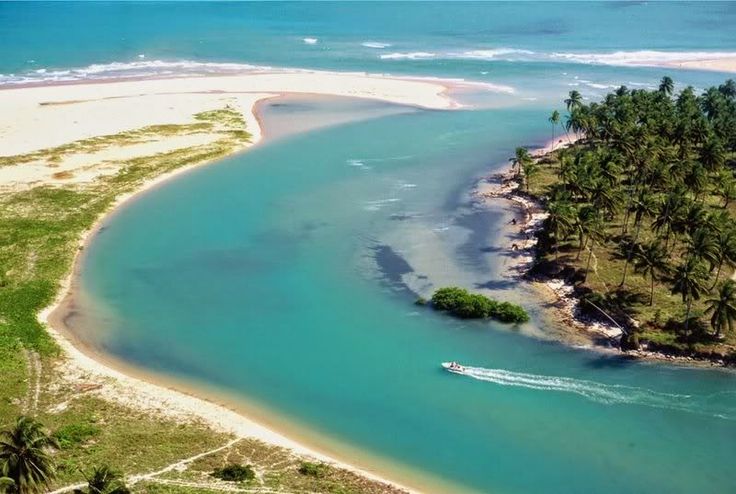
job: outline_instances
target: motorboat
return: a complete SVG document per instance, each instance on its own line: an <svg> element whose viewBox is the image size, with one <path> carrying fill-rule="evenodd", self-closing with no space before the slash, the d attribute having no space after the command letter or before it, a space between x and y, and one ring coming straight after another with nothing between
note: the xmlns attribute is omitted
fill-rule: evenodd
<svg viewBox="0 0 736 494"><path fill-rule="evenodd" d="M466 369L465 368L465 367L453 361L454 362L444 362L441 364L443 368L449 372L460 374L464 373Z"/></svg>

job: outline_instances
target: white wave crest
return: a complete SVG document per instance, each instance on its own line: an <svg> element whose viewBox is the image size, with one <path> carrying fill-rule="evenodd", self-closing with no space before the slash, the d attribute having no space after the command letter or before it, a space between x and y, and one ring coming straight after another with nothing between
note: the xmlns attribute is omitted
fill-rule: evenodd
<svg viewBox="0 0 736 494"><path fill-rule="evenodd" d="M0 74L0 85L44 82L111 79L147 77L176 74L183 75L232 74L248 73L271 70L271 67L237 63L200 62L188 60L165 61L161 60L143 60L139 55L139 60L128 62L114 62L102 64L93 64L82 68L62 69L42 68L23 74Z"/></svg>
<svg viewBox="0 0 736 494"><path fill-rule="evenodd" d="M407 60L440 59L503 61L518 62L548 62L630 66L672 66L676 67L678 63L731 59L736 59L736 52L720 51L676 51L642 50L607 52L539 52L518 48L500 47L502 48L483 48L460 51L445 50L406 52L398 52L381 55L380 59L391 60Z"/></svg>
<svg viewBox="0 0 736 494"><path fill-rule="evenodd" d="M382 49L387 48L393 46L389 43L386 43L370 41L366 41L366 42L361 43L361 46L368 47L366 48Z"/></svg>
<svg viewBox="0 0 736 494"><path fill-rule="evenodd" d="M426 52L408 52L404 53L400 52L391 53L380 55L380 58L386 60L420 60L431 59L436 57L436 53Z"/></svg>
<svg viewBox="0 0 736 494"><path fill-rule="evenodd" d="M306 44L311 45L317 44L319 40L317 39L319 38L306 37L308 38L303 38L303 42Z"/></svg>
<svg viewBox="0 0 736 494"><path fill-rule="evenodd" d="M619 385L611 385L585 380L571 378L539 375L505 370L474 367L466 367L462 375L504 386L512 386L544 391L553 391L577 394L595 402L606 404L624 404L637 405L695 413L734 420L736 416L736 403L733 399L726 403L711 403L712 396L696 396L687 394L665 393L638 387ZM729 393L720 393L721 398ZM730 394L736 397L736 392Z"/></svg>
<svg viewBox="0 0 736 494"><path fill-rule="evenodd" d="M620 51L608 53L574 53L558 52L552 53L548 56L554 60L562 60L579 63L625 66L656 66L674 64L692 61L726 59L736 58L736 52L705 52L701 51L685 52L675 52L651 50L641 50L637 51Z"/></svg>
<svg viewBox="0 0 736 494"><path fill-rule="evenodd" d="M535 52L527 50L507 48L500 48L498 49L490 49L472 50L459 53L448 53L448 57L453 58L461 58L485 60L501 59L509 61L513 61L515 59L524 59L523 55L534 55Z"/></svg>

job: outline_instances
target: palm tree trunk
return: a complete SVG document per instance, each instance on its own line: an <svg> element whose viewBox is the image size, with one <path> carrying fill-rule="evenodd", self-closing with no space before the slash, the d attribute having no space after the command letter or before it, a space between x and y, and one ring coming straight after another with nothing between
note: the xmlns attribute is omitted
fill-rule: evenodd
<svg viewBox="0 0 736 494"><path fill-rule="evenodd" d="M628 253L625 264L624 269L622 280L620 286L625 289L625 285L628 267L630 263L631 258L633 254L633 250L637 243L641 228L641 219L638 224L634 239Z"/></svg>
<svg viewBox="0 0 736 494"><path fill-rule="evenodd" d="M651 277L650 299L649 306L653 306L653 297L655 281L654 272L652 272Z"/></svg>
<svg viewBox="0 0 736 494"><path fill-rule="evenodd" d="M589 253L588 258L586 263L586 267L584 277L584 281L588 280L587 279L588 272L590 267L591 260L593 255L593 250L595 242L594 238L591 241L591 245L589 249Z"/></svg>
<svg viewBox="0 0 736 494"><path fill-rule="evenodd" d="M710 290L713 290L717 284L718 283L720 274L722 269L723 261L722 259L719 263L715 280L713 284L710 288Z"/></svg>
<svg viewBox="0 0 736 494"><path fill-rule="evenodd" d="M686 337L688 334L689 326L689 322L691 310L692 301L692 297L688 297L687 302L687 306L685 324L685 331Z"/></svg>
<svg viewBox="0 0 736 494"><path fill-rule="evenodd" d="M578 252L575 260L579 260L580 256L582 252L585 248L587 244L588 240L588 238L581 234L580 239L580 244Z"/></svg>
<svg viewBox="0 0 736 494"><path fill-rule="evenodd" d="M627 199L626 210L624 220L622 227L622 236L626 234L628 229L628 225L631 209L631 205L633 200L634 194L636 189L632 186L631 190Z"/></svg>

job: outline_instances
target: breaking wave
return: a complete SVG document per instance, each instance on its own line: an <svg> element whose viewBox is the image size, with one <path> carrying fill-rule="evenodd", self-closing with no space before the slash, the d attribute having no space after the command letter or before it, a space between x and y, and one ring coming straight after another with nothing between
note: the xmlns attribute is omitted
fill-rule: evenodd
<svg viewBox="0 0 736 494"><path fill-rule="evenodd" d="M159 76L182 75L237 74L273 70L272 67L238 63L199 62L188 60L169 61L157 60L147 60L139 55L138 60L130 62L115 62L103 64L93 64L82 68L62 69L42 68L26 72L22 74L0 74L0 85L7 84L16 84L65 81L116 79Z"/></svg>
<svg viewBox="0 0 736 494"><path fill-rule="evenodd" d="M435 58L437 55L436 53L426 52L410 52L406 53L398 52L393 53L385 54L380 55L380 58L386 60L423 60Z"/></svg>
<svg viewBox="0 0 736 494"><path fill-rule="evenodd" d="M621 51L605 53L563 52L537 52L525 49L505 48L479 49L460 51L431 51L397 52L380 55L380 59L389 60L465 59L470 60L541 62L554 62L625 66L668 66L686 62L710 60L736 59L736 52L680 51L682 52L649 50Z"/></svg>
<svg viewBox="0 0 736 494"><path fill-rule="evenodd" d="M366 41L366 42L361 43L361 46L369 48L380 49L382 49L387 48L393 46L389 43L386 43L370 41Z"/></svg>

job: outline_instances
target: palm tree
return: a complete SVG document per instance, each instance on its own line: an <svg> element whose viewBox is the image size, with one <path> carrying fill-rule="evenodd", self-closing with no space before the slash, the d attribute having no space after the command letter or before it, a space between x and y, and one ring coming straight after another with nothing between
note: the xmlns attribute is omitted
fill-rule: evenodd
<svg viewBox="0 0 736 494"><path fill-rule="evenodd" d="M668 76L664 76L661 80L659 87L659 92L669 97L672 93L674 89L674 84L672 79Z"/></svg>
<svg viewBox="0 0 736 494"><path fill-rule="evenodd" d="M664 230L665 250L668 248L670 236L671 232L681 216L682 211L685 206L684 193L680 188L671 191L660 205L658 212L652 224L652 228L657 234L660 239Z"/></svg>
<svg viewBox="0 0 736 494"><path fill-rule="evenodd" d="M569 91L569 96L564 102L568 111L571 111L575 109L580 107L582 103L582 97L580 93L576 90Z"/></svg>
<svg viewBox="0 0 736 494"><path fill-rule="evenodd" d="M717 298L710 299L706 301L708 305L705 313L712 313L710 322L712 327L715 331L716 338L720 337L722 331L727 327L729 331L733 331L734 322L736 319L736 282L728 278L720 287Z"/></svg>
<svg viewBox="0 0 736 494"><path fill-rule="evenodd" d="M127 494L130 492L125 484L122 474L106 465L95 467L90 474L84 476L88 483L87 494Z"/></svg>
<svg viewBox="0 0 736 494"><path fill-rule="evenodd" d="M13 491L15 486L15 483L11 478L7 477L0 477L0 493L9 493Z"/></svg>
<svg viewBox="0 0 736 494"><path fill-rule="evenodd" d="M636 249L634 256L634 262L635 272L650 277L651 284L650 287L650 298L649 305L653 306L653 298L655 282L670 271L669 258L666 250L659 241L654 241Z"/></svg>
<svg viewBox="0 0 736 494"><path fill-rule="evenodd" d="M720 140L714 137L706 141L703 145L700 151L700 161L708 172L715 172L725 163L725 152L721 143Z"/></svg>
<svg viewBox="0 0 736 494"><path fill-rule="evenodd" d="M590 269L591 259L592 259L596 241L604 241L606 237L605 229L600 214L595 214L588 222L583 225L584 230L590 243L588 249L588 256L586 261L586 265L583 277L583 281L587 280L587 276Z"/></svg>
<svg viewBox="0 0 736 494"><path fill-rule="evenodd" d="M539 170L539 165L532 160L522 162L522 167L524 175L525 186L527 193L529 190L529 188L531 177L535 175Z"/></svg>
<svg viewBox="0 0 736 494"><path fill-rule="evenodd" d="M548 120L552 125L552 137L553 135L552 144L552 149L554 149L555 145L555 131L556 127L560 122L560 115L559 111L555 110L554 110Z"/></svg>
<svg viewBox="0 0 736 494"><path fill-rule="evenodd" d="M32 417L20 416L12 428L0 433L0 474L11 479L14 484L13 491L19 494L42 492L55 476L54 462L49 453L49 449L58 447L57 441Z"/></svg>
<svg viewBox="0 0 736 494"><path fill-rule="evenodd" d="M634 204L634 223L636 226L635 234L627 255L624 266L622 278L620 285L622 288L625 287L629 263L630 263L633 255L634 248L637 244L641 230L644 215L650 216L653 214L656 206L653 197L642 191L639 194Z"/></svg>
<svg viewBox="0 0 736 494"><path fill-rule="evenodd" d="M736 82L732 79L728 79L723 85L719 86L718 90L725 96L729 98L733 98L736 97Z"/></svg>
<svg viewBox="0 0 736 494"><path fill-rule="evenodd" d="M718 284L720 275L724 264L731 266L736 265L736 233L733 228L728 225L721 229L721 230L715 238L717 264L717 268L715 280L710 288L711 290Z"/></svg>
<svg viewBox="0 0 736 494"><path fill-rule="evenodd" d="M559 245L562 238L568 234L572 228L572 221L575 213L572 204L563 200L549 202L547 209L548 215L546 220L547 228L554 233L555 247L555 260L558 260Z"/></svg>
<svg viewBox="0 0 736 494"><path fill-rule="evenodd" d="M685 321L685 331L688 331L689 322L692 306L692 302L699 299L701 294L705 291L704 282L705 274L701 262L694 257L690 257L677 268L674 278L674 284L671 291L672 294L680 294L687 309Z"/></svg>
<svg viewBox="0 0 736 494"><path fill-rule="evenodd" d="M713 232L707 226L703 226L696 229L691 235L687 242L688 248L688 256L701 261L707 261L710 265L712 271L719 263L719 246Z"/></svg>
<svg viewBox="0 0 736 494"><path fill-rule="evenodd" d="M518 177L524 165L528 163L533 161L533 160L528 151L527 148L522 147L518 147L515 149L515 153L514 157L510 158L512 165L516 170L516 176Z"/></svg>
<svg viewBox="0 0 736 494"><path fill-rule="evenodd" d="M734 177L733 172L729 169L721 169L715 179L716 185L714 192L724 200L722 207L726 209L732 200L736 199L736 180Z"/></svg>

